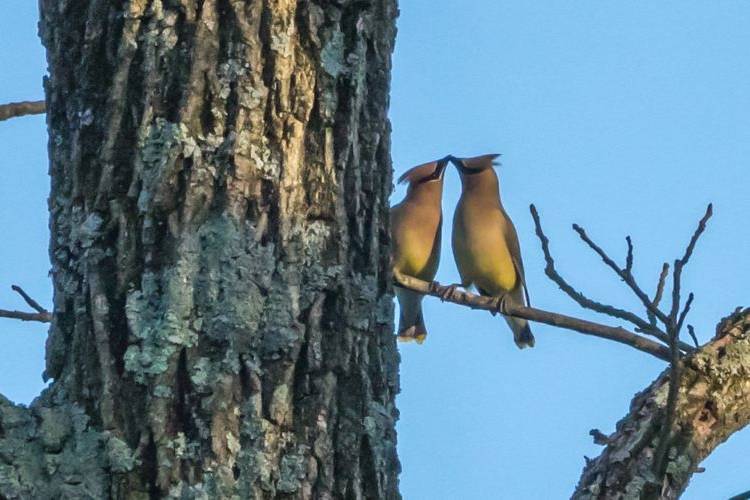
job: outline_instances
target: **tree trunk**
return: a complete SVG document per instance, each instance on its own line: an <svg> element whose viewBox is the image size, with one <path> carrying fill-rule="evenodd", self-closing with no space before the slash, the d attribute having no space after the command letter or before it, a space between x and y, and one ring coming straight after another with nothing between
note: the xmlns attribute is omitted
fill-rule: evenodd
<svg viewBox="0 0 750 500"><path fill-rule="evenodd" d="M126 2L41 0L41 36L47 49L50 75L46 82L52 185L50 200L54 317L48 342L46 375L55 382L28 410L0 398L0 498L398 498L394 397L398 390L398 357L393 334L388 245L388 198L391 188L390 127L386 116L396 11L395 0L317 2L310 0L131 0Z"/></svg>
<svg viewBox="0 0 750 500"><path fill-rule="evenodd" d="M714 449L750 422L750 308L724 319L717 328L716 338L692 355L683 360L678 402L671 431L668 438L668 452L663 471L654 473L654 458L665 423L665 410L669 385L669 370L665 372L644 391L636 395L631 404L630 413L618 423L616 432L607 438L607 445L603 453L595 460L588 460L573 498L578 499L671 499L678 498L701 463Z"/></svg>

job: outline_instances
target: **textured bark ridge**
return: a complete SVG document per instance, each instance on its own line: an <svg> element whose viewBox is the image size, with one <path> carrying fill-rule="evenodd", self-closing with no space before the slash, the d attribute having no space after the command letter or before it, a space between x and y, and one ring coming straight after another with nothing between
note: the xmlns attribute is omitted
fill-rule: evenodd
<svg viewBox="0 0 750 500"><path fill-rule="evenodd" d="M654 455L663 424L669 384L668 370L642 392L636 395L631 404L630 413L618 423L616 432L607 438L607 447L598 458L588 461L573 497L577 499L667 499L678 498L701 463L714 449L750 422L750 308L727 317L718 325L715 339L684 360L674 424L669 438L666 473L660 476L653 472Z"/></svg>
<svg viewBox="0 0 750 500"><path fill-rule="evenodd" d="M388 261L388 199L391 183L388 96L396 11L395 0L320 2L301 0L156 0L104 1L41 0L41 35L48 52L50 75L46 82L52 186L50 199L55 316L48 341L47 372L55 384L27 410L0 398L0 498L398 498L394 397L398 390L398 355L394 343Z"/></svg>

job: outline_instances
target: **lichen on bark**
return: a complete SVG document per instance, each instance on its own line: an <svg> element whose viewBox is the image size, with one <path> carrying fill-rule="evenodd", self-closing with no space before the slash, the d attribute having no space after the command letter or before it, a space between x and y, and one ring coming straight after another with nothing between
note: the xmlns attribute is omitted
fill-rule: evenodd
<svg viewBox="0 0 750 500"><path fill-rule="evenodd" d="M669 382L669 369L665 372L646 389L634 397L628 415L618 422L616 430L607 440L607 446L598 458L588 460L573 497L577 499L637 499L676 498L683 492L702 461L718 446L750 421L750 309L738 311L718 323L715 339L682 360L678 403L669 437L667 458L663 474L654 471L654 457L665 422L665 412Z"/></svg>
<svg viewBox="0 0 750 500"><path fill-rule="evenodd" d="M48 342L46 377L54 379L52 387L28 409L0 401L0 498L80 496L126 498L398 498L394 400L398 382L388 261L388 198L391 187L388 93L396 11L395 1L349 2L202 0L132 0L120 3L41 0L41 35L48 52L50 74L46 82L51 176L50 216L55 315ZM24 440L32 444L22 453L17 449Z"/></svg>

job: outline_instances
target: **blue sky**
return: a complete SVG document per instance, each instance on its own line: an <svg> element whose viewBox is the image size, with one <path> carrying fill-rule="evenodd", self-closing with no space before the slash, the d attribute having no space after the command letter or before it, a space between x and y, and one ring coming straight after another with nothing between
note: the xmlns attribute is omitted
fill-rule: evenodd
<svg viewBox="0 0 750 500"><path fill-rule="evenodd" d="M739 1L611 2L403 0L401 4L391 103L394 165L397 175L413 165L451 153L461 155L502 152L500 172L503 200L519 231L532 300L538 307L613 324L619 323L582 311L543 276L543 260L528 211L529 202L537 204L561 273L591 297L639 310L626 289L575 236L569 225L577 221L611 254L625 258L625 234L634 237L636 277L648 288L654 285L662 262L679 256L709 200L715 203L715 215L685 274L685 289L697 293L690 319L702 341L708 339L719 319L747 300L750 201L745 188L750 156L750 3ZM583 466L583 457L599 453L587 432L593 427L609 433L627 410L631 397L655 378L665 365L628 347L541 325L533 325L538 347L518 352L503 320L427 298L425 308L430 335L424 346L402 345L399 446L403 468L402 491L406 499L563 498L569 496ZM9 286L15 282L49 305L46 198L48 190L44 118L34 117L0 123L0 218L6 243L0 246L0 308L23 308ZM0 21L0 102L40 97L45 58L36 36L36 2L8 0ZM5 320L0 325L0 391L18 402L29 402L42 387L44 327ZM696 475L684 499L722 499L750 488L748 477L750 432L736 435L705 462L706 473ZM450 219L461 188L452 169L446 177L443 258L437 279L447 283L458 279L450 250ZM394 193L394 204L404 195L400 185Z"/></svg>

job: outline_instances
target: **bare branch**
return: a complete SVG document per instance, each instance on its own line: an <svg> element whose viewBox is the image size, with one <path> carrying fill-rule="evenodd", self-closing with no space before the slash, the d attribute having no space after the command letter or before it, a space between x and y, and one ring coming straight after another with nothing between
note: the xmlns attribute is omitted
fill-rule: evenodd
<svg viewBox="0 0 750 500"><path fill-rule="evenodd" d="M749 500L750 498L750 490L743 493L741 493L730 498L729 500Z"/></svg>
<svg viewBox="0 0 750 500"><path fill-rule="evenodd" d="M627 321L635 325L638 331L655 337L666 344L670 343L668 335L657 327L632 313L615 307L594 301L575 289L557 272L554 261L549 248L549 240L543 231L539 215L533 203L530 209L536 228L536 234L540 240L546 263L545 274L564 292L573 300L583 307L609 316ZM689 345L685 344L680 346L685 350L693 349Z"/></svg>
<svg viewBox="0 0 750 500"><path fill-rule="evenodd" d="M37 312L35 313L30 313L18 311L6 310L0 310L0 318L4 318L15 319L23 321L32 321L46 323L52 322L52 314L41 306L32 298L19 286L13 284L12 290L21 295L25 302Z"/></svg>
<svg viewBox="0 0 750 500"><path fill-rule="evenodd" d="M653 302L654 307L658 308L663 295L666 279L668 275L670 266L666 261L663 265L662 269L657 286L656 293ZM652 325L656 326L656 318L650 310L646 312Z"/></svg>
<svg viewBox="0 0 750 500"><path fill-rule="evenodd" d="M633 261L633 246L632 241L630 236L628 235L626 238L628 249L626 260L625 272L632 275Z"/></svg>
<svg viewBox="0 0 750 500"><path fill-rule="evenodd" d="M654 456L654 473L661 475L668 451L668 444L674 423L679 391L679 383L681 371L679 344L679 333L692 304L694 296L691 292L681 313L679 312L681 299L681 275L683 269L691 257L698 240L705 230L708 221L713 214L711 202L709 203L704 214L691 238L682 258L675 261L673 274L672 297L672 303L667 325L667 329L670 337L670 370L668 398L659 443Z"/></svg>
<svg viewBox="0 0 750 500"><path fill-rule="evenodd" d="M680 371L681 373L680 360L680 355L675 342L670 347L670 369L668 395L666 407L661 429L659 443L654 454L653 470L658 475L662 475L662 471L667 455L670 439L675 418L675 413L679 391Z"/></svg>
<svg viewBox="0 0 750 500"><path fill-rule="evenodd" d="M692 303L694 299L694 294L691 292L688 297L688 298L680 315L677 324L675 328L675 334L678 335L681 330L687 315L689 313Z"/></svg>
<svg viewBox="0 0 750 500"><path fill-rule="evenodd" d="M670 315L671 323L669 330L671 342L670 347L671 360L670 361L670 378L667 403L661 433L659 445L655 453L654 462L654 472L660 475L668 450L668 444L675 418L675 414L679 392L679 383L681 372L679 344L679 333L686 317L690 310L694 298L694 294L690 293L678 320L674 324L673 315ZM674 300L679 301L679 292Z"/></svg>
<svg viewBox="0 0 750 500"><path fill-rule="evenodd" d="M669 318L657 308L653 304L645 292L638 286L633 277L620 268L606 253L603 249L596 244L587 234L583 228L577 224L573 224L573 228L579 235L582 240L596 253L600 256L607 266L614 270L617 275L629 286L634 293L641 301L646 308L650 312L666 325L668 324Z"/></svg>
<svg viewBox="0 0 750 500"><path fill-rule="evenodd" d="M707 207L704 215L700 221L687 247L684 255L680 260L681 265L685 266L688 262L692 254L698 240L706 228L707 223L713 214L712 203L709 203Z"/></svg>
<svg viewBox="0 0 750 500"><path fill-rule="evenodd" d="M671 310L668 319L667 327L670 338L670 374L667 404L663 421L659 444L655 452L653 469L656 474L661 474L667 456L669 438L672 432L679 389L678 382L680 378L680 353L678 347L680 329L690 309L694 296L690 294L681 313L679 312L681 299L681 276L683 268L688 262L700 237L705 230L707 222L712 215L712 204L709 203L705 212L692 236L683 256L674 263Z"/></svg>
<svg viewBox="0 0 750 500"><path fill-rule="evenodd" d="M28 115L43 114L46 110L46 105L45 101L22 101L24 102L7 103L9 104L0 105L0 121L2 121L17 117Z"/></svg>
<svg viewBox="0 0 750 500"><path fill-rule="evenodd" d="M20 286L16 285L12 285L12 290L19 294L24 300L28 305L38 312L41 313L49 314L48 311L41 306L24 291Z"/></svg>
<svg viewBox="0 0 750 500"><path fill-rule="evenodd" d="M695 331L693 325L689 324L687 326L688 332L692 339L694 343L696 348L700 348L699 342L695 333Z"/></svg>
<svg viewBox="0 0 750 500"><path fill-rule="evenodd" d="M23 321L30 321L46 323L50 323L52 318L50 313L28 313L19 311L5 310L0 310L0 318L4 318L15 319Z"/></svg>
<svg viewBox="0 0 750 500"><path fill-rule="evenodd" d="M505 303L505 309L508 315L579 332L585 334L612 340L632 347L666 361L670 359L669 349L665 346L649 339L619 327L612 327L564 315L515 304ZM436 282L429 283L407 275L394 270L394 281L397 286L415 291L422 294L437 297L453 303L492 312L498 312L495 302L493 297L483 297L461 290L457 290L447 298L443 297L449 287L443 286Z"/></svg>
<svg viewBox="0 0 750 500"><path fill-rule="evenodd" d="M698 240L705 230L708 221L713 214L712 205L710 202L707 207L704 215L699 222L698 226L693 234L682 258L675 260L673 276L672 305L669 318L674 325L676 322L680 304L681 274L684 267L688 262L693 252Z"/></svg>
<svg viewBox="0 0 750 500"><path fill-rule="evenodd" d="M664 425L665 393L671 377L668 370L632 399L627 415L618 422L613 433L608 435L608 444L599 457L588 460L572 498L579 500L598 498L654 498L677 499L687 486L693 474L701 471L700 463L719 446L750 423L750 411L747 403L750 399L750 384L746 384L747 362L750 357L750 308L738 312L721 321L714 338L689 355L682 363L682 374L679 381L681 395L685 392L690 397L678 397L675 423L667 444L668 453L661 474L654 474L653 469L655 451L661 439L659 428ZM733 356L725 356L724 352L732 352Z"/></svg>
<svg viewBox="0 0 750 500"><path fill-rule="evenodd" d="M555 263L549 248L549 240L543 231L541 224L540 218L535 206L532 203L530 210L535 223L537 236L540 240L546 263L545 274L560 287L559 288L580 305L585 308L620 319L627 321L641 328L648 329L649 324L636 315L624 310L608 305L600 303L588 298L582 293L578 291L563 278L556 270ZM661 332L662 337L656 336L665 342L669 342L665 334Z"/></svg>

